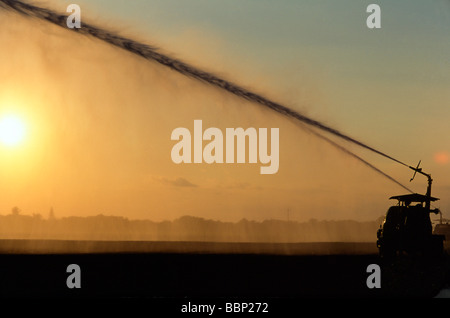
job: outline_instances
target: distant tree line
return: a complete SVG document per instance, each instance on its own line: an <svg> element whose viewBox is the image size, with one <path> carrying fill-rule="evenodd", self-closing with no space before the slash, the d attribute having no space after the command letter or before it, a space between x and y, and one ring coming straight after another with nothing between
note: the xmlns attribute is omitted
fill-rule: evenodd
<svg viewBox="0 0 450 318"><path fill-rule="evenodd" d="M238 222L224 222L189 216L184 216L173 221L156 222L148 220L132 220L122 217L101 215L85 217L70 216L72 217L54 218L53 210L46 220L40 214L28 215L21 215L19 209L14 209L10 215L0 216L0 239L51 239L74 240L115 240L158 241L199 241L222 242L372 242L376 240L376 232L380 224L380 220L361 222L351 220L323 221L312 219L306 222L286 221L272 219L259 222L243 219Z"/></svg>

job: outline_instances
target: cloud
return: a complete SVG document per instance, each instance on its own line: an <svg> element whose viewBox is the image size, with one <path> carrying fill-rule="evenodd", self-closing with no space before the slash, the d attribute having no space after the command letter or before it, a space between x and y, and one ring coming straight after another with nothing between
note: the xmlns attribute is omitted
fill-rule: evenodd
<svg viewBox="0 0 450 318"><path fill-rule="evenodd" d="M160 182L164 184L179 187L198 187L196 186L198 185L194 184L186 179L181 177L179 177L175 179L170 179L163 177L156 177L155 179Z"/></svg>

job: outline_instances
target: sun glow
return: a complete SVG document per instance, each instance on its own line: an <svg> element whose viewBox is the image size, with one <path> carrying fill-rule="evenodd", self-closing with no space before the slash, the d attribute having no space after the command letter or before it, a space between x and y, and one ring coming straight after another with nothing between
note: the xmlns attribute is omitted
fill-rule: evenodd
<svg viewBox="0 0 450 318"><path fill-rule="evenodd" d="M0 118L0 142L7 146L17 146L22 142L25 137L26 133L26 128L24 122L18 117L14 115L8 115Z"/></svg>
<svg viewBox="0 0 450 318"><path fill-rule="evenodd" d="M448 163L450 159L450 154L448 152L442 151L440 152L435 153L434 158L435 162L443 165Z"/></svg>

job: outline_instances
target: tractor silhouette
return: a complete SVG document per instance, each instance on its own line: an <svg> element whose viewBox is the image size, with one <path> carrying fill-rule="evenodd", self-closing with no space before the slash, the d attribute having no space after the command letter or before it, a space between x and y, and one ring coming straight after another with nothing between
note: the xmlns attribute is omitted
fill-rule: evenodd
<svg viewBox="0 0 450 318"><path fill-rule="evenodd" d="M430 175L423 172L418 163L418 167L408 167L415 171L413 176L410 181L412 181L417 173L424 175L428 178L428 184L427 191L425 195L415 193L403 195L393 196L389 199L394 199L398 200L398 204L389 208L382 224L377 232L377 246L381 257L395 257L396 255L406 253L411 255L436 256L443 254L443 242L446 236L434 234L430 217L430 213L438 214L440 209L431 209L431 203L440 199L431 196L431 191L432 179Z"/></svg>

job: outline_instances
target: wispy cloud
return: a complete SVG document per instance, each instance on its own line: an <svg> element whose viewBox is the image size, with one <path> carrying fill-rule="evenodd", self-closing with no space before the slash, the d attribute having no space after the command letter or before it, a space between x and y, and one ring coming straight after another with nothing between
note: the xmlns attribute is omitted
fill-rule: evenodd
<svg viewBox="0 0 450 318"><path fill-rule="evenodd" d="M161 183L168 185L179 187L198 187L196 186L198 185L194 184L186 179L181 177L179 177L175 179L169 179L165 177L155 177L155 179Z"/></svg>

